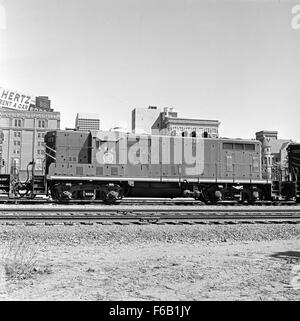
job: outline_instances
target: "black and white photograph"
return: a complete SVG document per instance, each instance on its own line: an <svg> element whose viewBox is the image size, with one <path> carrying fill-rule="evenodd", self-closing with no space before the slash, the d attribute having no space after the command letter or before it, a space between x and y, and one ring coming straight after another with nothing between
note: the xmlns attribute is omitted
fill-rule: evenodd
<svg viewBox="0 0 300 321"><path fill-rule="evenodd" d="M106 320L156 318L188 320L198 309L191 302L220 301L299 301L300 294L300 0L0 0L0 301L93 301L111 304L103 313Z"/></svg>

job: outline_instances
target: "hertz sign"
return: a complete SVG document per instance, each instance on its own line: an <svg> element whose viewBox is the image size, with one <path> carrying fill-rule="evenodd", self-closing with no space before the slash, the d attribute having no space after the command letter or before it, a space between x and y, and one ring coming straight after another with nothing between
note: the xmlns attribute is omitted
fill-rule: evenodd
<svg viewBox="0 0 300 321"><path fill-rule="evenodd" d="M27 111L30 109L30 105L35 105L35 97L33 96L22 93L16 91L5 89L1 87L0 88L0 108L8 108L16 110L22 110Z"/></svg>

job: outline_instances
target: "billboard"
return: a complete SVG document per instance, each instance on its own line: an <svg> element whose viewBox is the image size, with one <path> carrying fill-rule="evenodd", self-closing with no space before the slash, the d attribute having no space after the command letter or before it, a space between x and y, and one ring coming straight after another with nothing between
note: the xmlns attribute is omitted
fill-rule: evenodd
<svg viewBox="0 0 300 321"><path fill-rule="evenodd" d="M17 110L25 110L25 111L29 110L30 105L35 105L35 96L29 95L12 90L7 89L0 87L0 108L7 108Z"/></svg>

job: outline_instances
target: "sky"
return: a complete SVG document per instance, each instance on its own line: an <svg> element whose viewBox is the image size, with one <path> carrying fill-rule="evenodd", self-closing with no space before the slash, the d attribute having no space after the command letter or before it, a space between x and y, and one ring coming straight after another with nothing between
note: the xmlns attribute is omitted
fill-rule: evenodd
<svg viewBox="0 0 300 321"><path fill-rule="evenodd" d="M74 127L76 112L95 113L101 114L101 128L108 129L118 121L126 121L130 129L132 108L154 106L175 108L180 117L221 120L220 135L224 137L254 138L257 130L278 130L280 138L288 138L300 141L300 29L293 28L292 19L296 18L292 10L300 1L246 0L229 1L169 0L0 0L0 86L35 95L49 96L54 109L61 112L61 128Z"/></svg>

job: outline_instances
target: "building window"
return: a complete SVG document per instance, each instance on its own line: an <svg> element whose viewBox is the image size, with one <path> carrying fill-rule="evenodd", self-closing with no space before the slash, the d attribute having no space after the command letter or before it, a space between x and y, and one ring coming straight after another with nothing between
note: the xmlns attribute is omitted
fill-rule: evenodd
<svg viewBox="0 0 300 321"><path fill-rule="evenodd" d="M15 119L14 122L14 126L17 127L22 127L22 120L20 119Z"/></svg>
<svg viewBox="0 0 300 321"><path fill-rule="evenodd" d="M45 153L45 151L41 149L38 149L37 151L37 155L44 155Z"/></svg>
<svg viewBox="0 0 300 321"><path fill-rule="evenodd" d="M41 128L45 128L45 120L39 120L38 123L38 127Z"/></svg>
<svg viewBox="0 0 300 321"><path fill-rule="evenodd" d="M20 141L14 141L14 146L20 146Z"/></svg>
<svg viewBox="0 0 300 321"><path fill-rule="evenodd" d="M14 132L14 136L15 138L20 137L21 137L21 132Z"/></svg>

